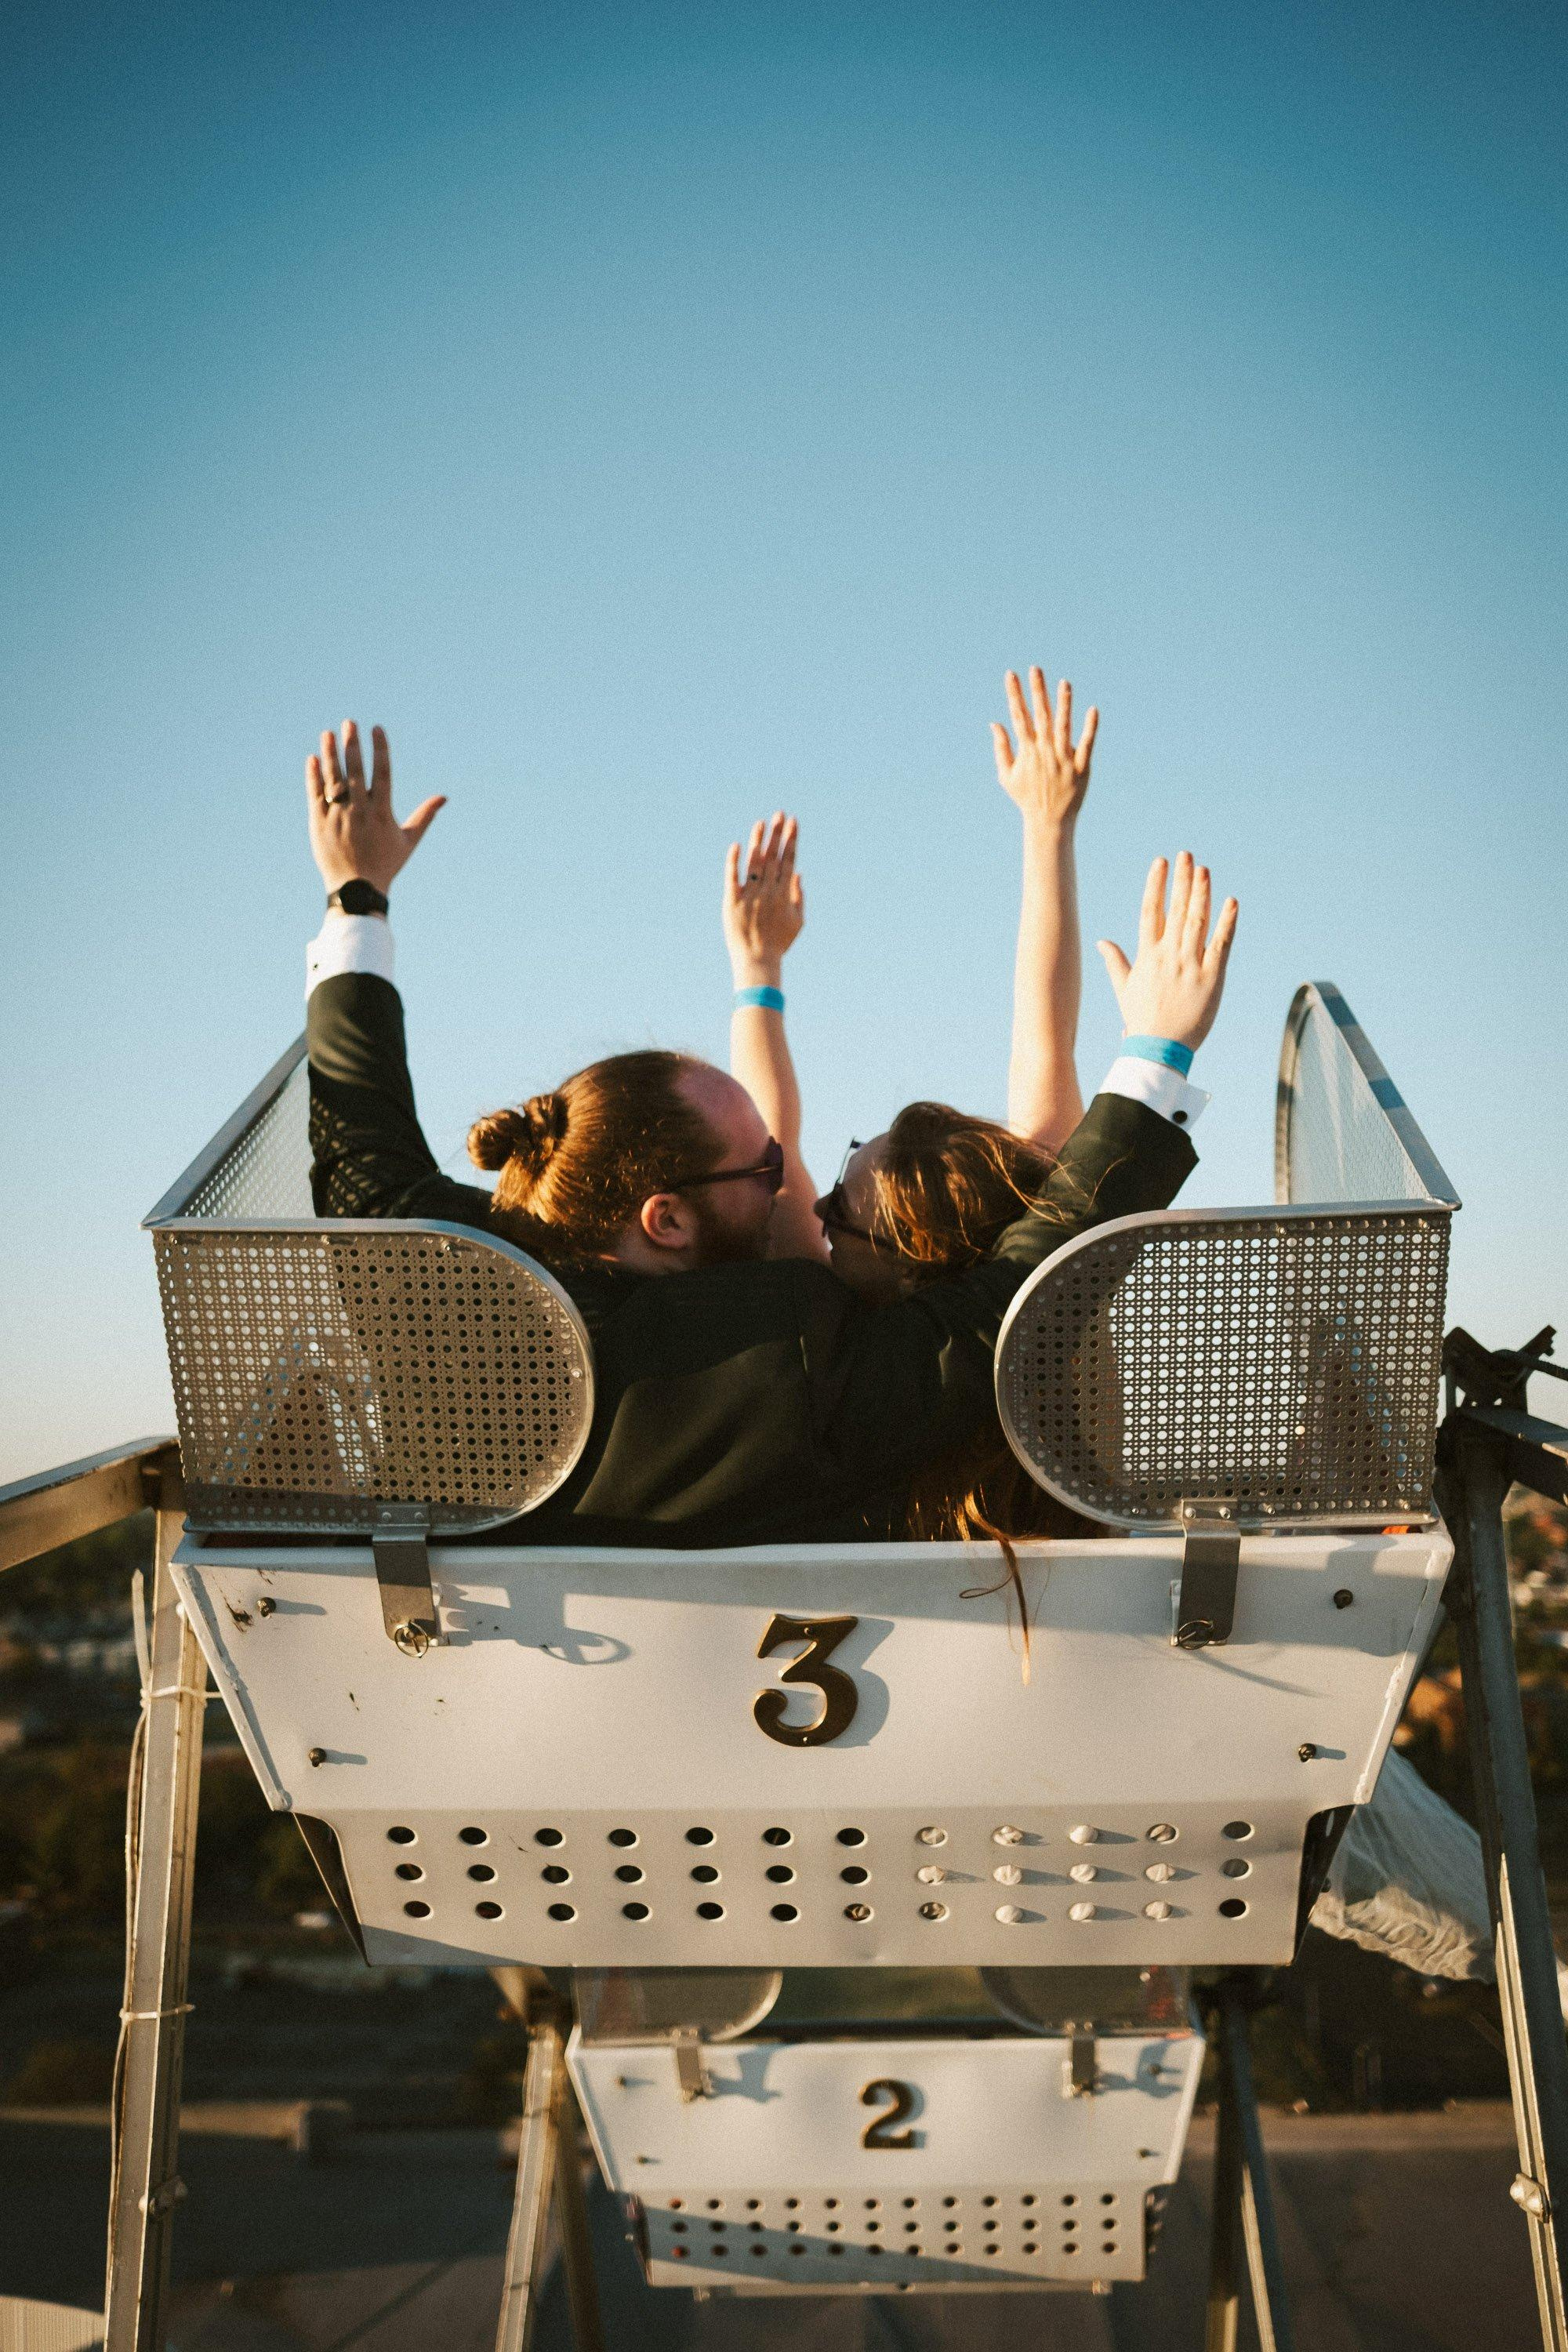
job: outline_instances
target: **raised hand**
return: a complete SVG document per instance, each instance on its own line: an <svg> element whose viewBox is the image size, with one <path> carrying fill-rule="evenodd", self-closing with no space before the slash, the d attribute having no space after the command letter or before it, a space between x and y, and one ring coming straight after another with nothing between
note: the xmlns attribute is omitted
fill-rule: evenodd
<svg viewBox="0 0 1568 2352"><path fill-rule="evenodd" d="M364 774L361 735L355 721L343 724L342 757L333 733L321 734L320 753L307 759L306 772L310 846L329 895L348 880L362 877L384 893L418 845L445 802L444 794L427 798L401 824L393 814L390 751L384 730L373 728L373 764L368 783Z"/></svg>
<svg viewBox="0 0 1568 2352"><path fill-rule="evenodd" d="M798 821L777 812L769 821L754 824L748 844L743 874L740 845L732 844L727 852L722 904L723 929L736 985L777 985L784 956L799 934L805 920L804 888L795 867Z"/></svg>
<svg viewBox="0 0 1568 2352"><path fill-rule="evenodd" d="M1195 867L1190 852L1182 852L1172 874L1165 857L1156 858L1150 870L1143 897L1136 960L1131 963L1121 948L1108 940L1097 942L1119 1002L1125 1034L1161 1036L1196 1048L1207 1034L1218 1011L1239 908L1236 898L1226 898L1210 936L1211 877L1206 866ZM1166 907L1167 878L1171 884L1169 910Z"/></svg>
<svg viewBox="0 0 1568 2352"><path fill-rule="evenodd" d="M1089 710L1079 745L1072 743L1072 689L1069 680L1061 680L1053 713L1044 673L1037 665L1029 670L1031 707L1026 706L1018 676L1009 670L1005 686L1017 745L1016 751L1005 726L993 722L992 730L999 782L1028 822L1059 828L1073 824L1088 788L1092 751L1100 719L1097 707Z"/></svg>

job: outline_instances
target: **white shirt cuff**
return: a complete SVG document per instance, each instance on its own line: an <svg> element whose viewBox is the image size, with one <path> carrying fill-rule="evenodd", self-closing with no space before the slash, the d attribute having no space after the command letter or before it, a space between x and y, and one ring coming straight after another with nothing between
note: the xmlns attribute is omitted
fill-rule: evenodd
<svg viewBox="0 0 1568 2352"><path fill-rule="evenodd" d="M1212 1097L1207 1093L1190 1085L1179 1072L1164 1065L1125 1055L1114 1062L1100 1090L1142 1103L1173 1124L1190 1129Z"/></svg>
<svg viewBox="0 0 1568 2352"><path fill-rule="evenodd" d="M395 978L395 944L389 922L383 917L347 914L337 908L328 908L321 930L307 948L307 998L322 981L347 972L369 973L392 982Z"/></svg>

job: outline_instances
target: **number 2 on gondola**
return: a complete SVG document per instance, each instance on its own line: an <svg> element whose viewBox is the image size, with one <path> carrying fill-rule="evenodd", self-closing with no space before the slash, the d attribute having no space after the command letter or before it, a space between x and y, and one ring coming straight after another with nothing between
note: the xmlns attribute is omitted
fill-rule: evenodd
<svg viewBox="0 0 1568 2352"><path fill-rule="evenodd" d="M813 1747L837 1739L849 1727L858 1708L858 1692L851 1676L827 1662L836 1647L855 1629L859 1620L853 1616L809 1619L775 1613L758 1644L757 1656L763 1659L788 1643L805 1643L805 1653L782 1668L781 1680L786 1685L814 1687L821 1693L824 1704L817 1719L797 1726L784 1721L788 1701L783 1689L761 1691L753 1704L753 1718L766 1736L786 1746Z"/></svg>
<svg viewBox="0 0 1568 2352"><path fill-rule="evenodd" d="M889 2078L879 2078L868 2083L858 2095L862 2105L872 2105L886 2098L893 2103L867 2126L861 2137L861 2147L870 2150L910 2150L917 2145L912 2128L899 2133L891 2128L913 2114L915 2095L910 2084Z"/></svg>

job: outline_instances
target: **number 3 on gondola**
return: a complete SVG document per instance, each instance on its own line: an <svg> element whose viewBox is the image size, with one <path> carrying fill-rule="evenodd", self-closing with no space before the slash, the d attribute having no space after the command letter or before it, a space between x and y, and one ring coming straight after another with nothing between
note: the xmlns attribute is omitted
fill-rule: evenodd
<svg viewBox="0 0 1568 2352"><path fill-rule="evenodd" d="M757 1656L764 1659L786 1645L804 1642L805 1649L781 1670L783 1685L816 1688L824 1705L816 1719L796 1726L784 1720L788 1702L784 1690L773 1688L759 1693L753 1706L753 1718L766 1736L784 1745L813 1748L838 1738L853 1720L858 1705L856 1685L847 1674L828 1663L832 1654L859 1622L854 1615L809 1619L775 1613L758 1644Z"/></svg>

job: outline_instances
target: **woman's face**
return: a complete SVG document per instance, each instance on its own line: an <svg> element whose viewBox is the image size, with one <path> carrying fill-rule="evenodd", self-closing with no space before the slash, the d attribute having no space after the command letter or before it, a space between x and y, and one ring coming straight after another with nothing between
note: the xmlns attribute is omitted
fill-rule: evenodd
<svg viewBox="0 0 1568 2352"><path fill-rule="evenodd" d="M902 1296L909 1286L909 1265L889 1241L871 1238L875 1201L874 1178L885 1151L886 1136L853 1147L837 1183L815 1204L828 1240L833 1273L869 1304L888 1303Z"/></svg>

